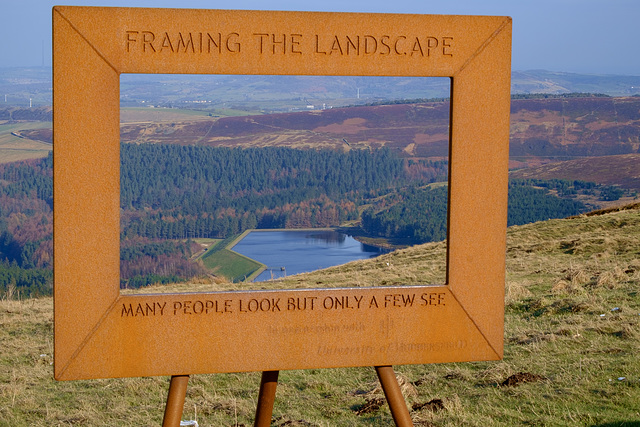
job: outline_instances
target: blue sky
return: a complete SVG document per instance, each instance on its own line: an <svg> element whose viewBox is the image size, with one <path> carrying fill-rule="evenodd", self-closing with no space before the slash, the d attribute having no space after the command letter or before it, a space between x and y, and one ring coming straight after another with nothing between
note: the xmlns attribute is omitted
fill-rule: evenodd
<svg viewBox="0 0 640 427"><path fill-rule="evenodd" d="M208 0L101 0L67 1L33 0L0 0L0 41L0 67L31 66L42 66L44 50L44 65L51 66L51 9L55 4L101 6L169 7L219 9L295 10L318 11L396 13L486 15L504 15L513 17L513 42L512 69L517 70L542 69L575 73L640 75L640 0L383 0L321 0L315 1L273 0L265 1L235 0L227 2Z"/></svg>

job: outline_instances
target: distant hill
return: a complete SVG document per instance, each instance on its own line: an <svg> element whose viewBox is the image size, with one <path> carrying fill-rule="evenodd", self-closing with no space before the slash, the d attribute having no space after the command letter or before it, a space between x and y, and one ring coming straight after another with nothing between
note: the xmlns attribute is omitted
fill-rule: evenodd
<svg viewBox="0 0 640 427"><path fill-rule="evenodd" d="M0 107L17 106L24 107L35 106L52 105L52 69L49 67L24 67L22 68L0 68Z"/></svg>
<svg viewBox="0 0 640 427"><path fill-rule="evenodd" d="M606 75L594 75L557 72L542 70L531 70L527 71L512 71L512 93L554 93L552 94L579 92L584 93L600 93L612 96L631 96L640 94L640 76Z"/></svg>
<svg viewBox="0 0 640 427"><path fill-rule="evenodd" d="M569 98L518 100L512 100L511 107L510 154L511 160L519 160L530 165L536 156L540 160L548 159L567 160L574 158L635 153L640 149L640 97L623 97L617 98L591 97L589 98Z"/></svg>
<svg viewBox="0 0 640 427"><path fill-rule="evenodd" d="M51 106L43 106L30 108L16 107L4 107L0 106L0 121L5 121L11 123L21 121L38 121L51 122L53 118L53 110Z"/></svg>
<svg viewBox="0 0 640 427"><path fill-rule="evenodd" d="M386 146L406 157L446 157L448 153L448 128L449 102L428 102L430 103L366 106L304 112L233 117L178 123L140 123L124 125L121 130L122 141L141 143L147 142L233 146L237 145L258 146L287 146L299 148L361 148ZM640 148L640 97L612 98L608 97L517 99L511 102L511 122L510 155L514 166L538 165L545 162L587 157L637 153Z"/></svg>
<svg viewBox="0 0 640 427"><path fill-rule="evenodd" d="M312 104L315 109L330 106L334 107L363 104L385 100L450 97L450 78L363 77L335 76L176 76L124 75L122 79L122 100L125 105L155 104L160 105L214 107L218 108L224 104L245 108L254 108L271 112L305 109ZM627 96L640 95L640 76L592 75L533 70L531 71L512 71L512 94L544 93L549 94L575 93L598 93L613 96Z"/></svg>
<svg viewBox="0 0 640 427"><path fill-rule="evenodd" d="M156 105L198 108L220 108L231 106L273 111L305 110L309 104L320 109L323 104L334 107L385 100L449 97L449 78L413 78L322 76L258 76L192 75L136 75L126 74L121 76L121 100L124 106ZM631 96L640 94L640 76L578 74L540 70L512 71L512 93L518 94L539 93L557 94L574 92L599 93L615 96ZM0 68L0 96L6 95L7 99L0 98L0 106L3 102L8 106L29 106L30 98L34 105L52 105L51 67L30 67L26 68Z"/></svg>
<svg viewBox="0 0 640 427"><path fill-rule="evenodd" d="M536 167L522 169L511 172L510 177L517 179L549 179L580 180L605 184L615 184L625 188L640 191L640 153L584 158L567 161L550 163Z"/></svg>
<svg viewBox="0 0 640 427"><path fill-rule="evenodd" d="M181 120L143 121L124 124L121 128L121 137L123 142L224 146L283 146L297 148L349 149L387 147L407 158L442 158L448 156L448 130L449 102L440 102L366 106L299 112L216 118L184 116ZM510 155L513 168L536 166L547 163L592 157L615 156L640 152L640 97L568 97L564 98L514 99L511 103ZM21 136L51 143L51 130L20 131ZM608 178L596 182L609 183Z"/></svg>
<svg viewBox="0 0 640 427"><path fill-rule="evenodd" d="M195 143L219 146L287 146L295 148L362 148L387 146L395 151L423 157L448 156L448 126L449 104L444 102L440 103L388 105L367 107L339 108L317 111L234 117L178 123L145 123L126 125L120 129L123 142L143 142L191 144Z"/></svg>

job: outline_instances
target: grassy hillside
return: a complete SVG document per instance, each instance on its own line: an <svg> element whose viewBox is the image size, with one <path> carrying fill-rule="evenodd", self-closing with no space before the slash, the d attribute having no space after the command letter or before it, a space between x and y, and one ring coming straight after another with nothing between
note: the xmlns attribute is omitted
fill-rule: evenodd
<svg viewBox="0 0 640 427"><path fill-rule="evenodd" d="M640 424L640 297L640 204L630 209L513 227L508 230L506 298L505 360L498 362L403 366L395 367L416 426L510 426L517 425L562 426L636 426ZM132 425L139 426L160 425L168 386L168 378L143 378L56 382L52 379L53 319L51 298L11 301L4 298L0 304L0 426L90 425L95 426ZM281 372L274 412L273 426L387 426L393 424L372 368ZM377 258L255 286L266 287L314 287L436 283L444 281L445 244L434 243L401 250ZM193 376L190 380L183 419L197 419L201 426L251 426L260 378L260 373ZM233 283L180 285L155 291L207 291L233 288Z"/></svg>
<svg viewBox="0 0 640 427"><path fill-rule="evenodd" d="M214 252L210 255L201 257L204 265L213 275L232 278L233 282L246 280L247 277L257 276L266 266L249 258L232 251L226 248L224 248Z"/></svg>

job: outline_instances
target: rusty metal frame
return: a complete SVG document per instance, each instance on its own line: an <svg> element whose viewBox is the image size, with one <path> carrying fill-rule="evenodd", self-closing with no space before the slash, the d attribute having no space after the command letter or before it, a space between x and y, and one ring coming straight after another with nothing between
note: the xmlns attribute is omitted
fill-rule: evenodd
<svg viewBox="0 0 640 427"><path fill-rule="evenodd" d="M55 6L53 10L54 57L54 240L55 378L59 380L248 371L496 360L502 358L507 190L511 32L511 18L499 17L115 8ZM121 73L158 73L401 76L439 76L452 78L447 284L442 286L378 287L320 289L125 296L119 292L119 155L119 79ZM308 310L289 310L289 297L309 302Z"/></svg>

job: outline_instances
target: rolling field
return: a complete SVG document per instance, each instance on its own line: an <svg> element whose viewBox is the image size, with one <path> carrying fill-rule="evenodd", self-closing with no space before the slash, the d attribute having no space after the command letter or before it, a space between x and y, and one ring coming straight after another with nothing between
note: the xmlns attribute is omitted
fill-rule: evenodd
<svg viewBox="0 0 640 427"><path fill-rule="evenodd" d="M0 163L6 163L23 160L46 157L52 149L52 144L26 138L22 138L12 135L12 132L17 132L51 128L51 122L27 122L9 123L0 121Z"/></svg>
<svg viewBox="0 0 640 427"><path fill-rule="evenodd" d="M505 349L503 361L424 365L395 366L396 373L416 427L506 426L634 427L640 425L640 297L640 247L640 204L627 209L511 227L507 233L505 300ZM17 426L86 425L160 425L168 387L168 378L162 377L59 382L52 380L53 319L52 298L21 299L16 295L4 295L0 301L0 416L0 425ZM272 427L392 426L392 420L372 367L362 368L290 371L280 373L272 422ZM442 242L411 247L367 260L271 282L263 282L257 286L285 288L405 285L436 282L443 278L446 245ZM183 420L198 420L200 426L250 426L253 422L260 379L260 372L192 376L188 386ZM156 292L196 292L234 289L241 285L225 282L184 284L156 288Z"/></svg>

